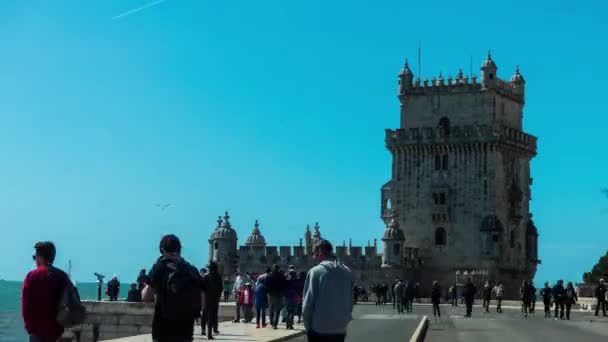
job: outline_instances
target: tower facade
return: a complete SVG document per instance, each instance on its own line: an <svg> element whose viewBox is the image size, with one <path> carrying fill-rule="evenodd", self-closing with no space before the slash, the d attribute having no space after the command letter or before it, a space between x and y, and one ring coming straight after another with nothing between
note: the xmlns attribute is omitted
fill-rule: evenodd
<svg viewBox="0 0 608 342"><path fill-rule="evenodd" d="M398 97L400 104L400 126L397 130L386 129L386 146L392 156L392 177L381 189L381 216L386 225L390 222L392 209L396 211L398 224L404 235L403 249L416 248L422 263L420 281L429 284L435 279L445 284L464 281L462 274L473 275L479 282L487 280L502 282L513 296L523 280L533 278L538 263L537 246L537 233L529 208L531 193L530 161L536 154L537 138L523 132L524 80L518 68L509 81L498 79L496 63L489 53L481 68L481 82L460 72L454 77L433 77L431 81L416 79L406 63L399 76Z"/></svg>

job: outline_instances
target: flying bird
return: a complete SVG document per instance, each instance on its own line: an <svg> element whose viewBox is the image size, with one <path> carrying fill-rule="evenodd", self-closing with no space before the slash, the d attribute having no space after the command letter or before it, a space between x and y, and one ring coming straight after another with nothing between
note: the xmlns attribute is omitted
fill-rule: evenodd
<svg viewBox="0 0 608 342"><path fill-rule="evenodd" d="M169 204L156 204L156 207L158 207L162 210L160 211L163 211L169 207L170 206L172 205L168 203Z"/></svg>
<svg viewBox="0 0 608 342"><path fill-rule="evenodd" d="M167 0L155 0L157 1L152 1L145 4L141 6L127 11L113 17L112 20L117 20L136 13L146 9L160 4L166 1Z"/></svg>

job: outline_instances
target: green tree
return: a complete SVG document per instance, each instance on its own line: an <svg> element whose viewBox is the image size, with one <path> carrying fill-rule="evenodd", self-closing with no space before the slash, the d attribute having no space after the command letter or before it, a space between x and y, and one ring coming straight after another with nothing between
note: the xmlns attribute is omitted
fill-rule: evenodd
<svg viewBox="0 0 608 342"><path fill-rule="evenodd" d="M589 284L593 284L599 282L599 279L606 277L608 274L608 251L604 256L600 257L598 263L592 268L591 272L585 272L583 275L583 279L585 283Z"/></svg>
<svg viewBox="0 0 608 342"><path fill-rule="evenodd" d="M600 257L600 258L596 265L595 264L590 272L585 272L583 275L583 279L585 283L591 284L596 283L602 278L606 278L608 275L608 251L604 256ZM601 191L608 197L608 188L606 188Z"/></svg>

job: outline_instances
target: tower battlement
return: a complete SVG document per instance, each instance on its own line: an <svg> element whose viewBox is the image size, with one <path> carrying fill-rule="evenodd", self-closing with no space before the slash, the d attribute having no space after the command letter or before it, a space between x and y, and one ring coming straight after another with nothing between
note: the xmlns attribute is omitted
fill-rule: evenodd
<svg viewBox="0 0 608 342"><path fill-rule="evenodd" d="M436 144L452 144L452 147L456 147L455 144L482 143L506 143L524 150L533 155L536 154L537 142L536 137L518 130L495 124L497 125L475 125L453 126L448 129L444 127L426 127L392 130L386 128L386 136L385 140L387 148L392 151L398 148L402 148L406 146L412 146L429 145L437 147L442 147Z"/></svg>

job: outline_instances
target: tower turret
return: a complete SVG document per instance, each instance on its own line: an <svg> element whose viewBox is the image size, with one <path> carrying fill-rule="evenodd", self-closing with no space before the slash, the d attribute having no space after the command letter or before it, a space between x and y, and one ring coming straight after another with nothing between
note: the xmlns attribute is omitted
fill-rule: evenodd
<svg viewBox="0 0 608 342"><path fill-rule="evenodd" d="M310 227L307 223L305 234L306 255L312 255L312 246L313 248L312 241L312 235L310 229Z"/></svg>
<svg viewBox="0 0 608 342"><path fill-rule="evenodd" d="M312 245L313 247L322 239L321 234L319 230L320 228L318 222L316 222L314 227L314 231L312 235Z"/></svg>
<svg viewBox="0 0 608 342"><path fill-rule="evenodd" d="M210 261L215 261L220 266L220 271L226 276L232 275L233 273L237 271L238 266L237 243L237 236L236 232L232 227L229 221L230 216L226 210L224 217L219 217L218 222L217 220L218 225L212 233L209 239Z"/></svg>
<svg viewBox="0 0 608 342"><path fill-rule="evenodd" d="M408 60L406 59L403 69L401 70L399 74L398 89L398 95L401 96L405 94L406 90L412 89L414 75L413 74L409 67Z"/></svg>
<svg viewBox="0 0 608 342"><path fill-rule="evenodd" d="M496 87L497 77L497 67L495 63L492 59L490 51L486 59L483 63L481 67L481 77L482 77L481 81L482 87L488 89L492 89Z"/></svg>
<svg viewBox="0 0 608 342"><path fill-rule="evenodd" d="M402 230L400 229L396 212L393 208L390 220L385 231L382 239L383 245L382 267L390 267L399 266L402 264L403 256L403 245L405 238Z"/></svg>
<svg viewBox="0 0 608 342"><path fill-rule="evenodd" d="M261 233L259 229L259 223L257 219L256 220L254 226L254 228L251 234L248 238L246 242L246 246L254 247L256 246L260 247L259 246L263 247L266 246L265 238L264 237Z"/></svg>

